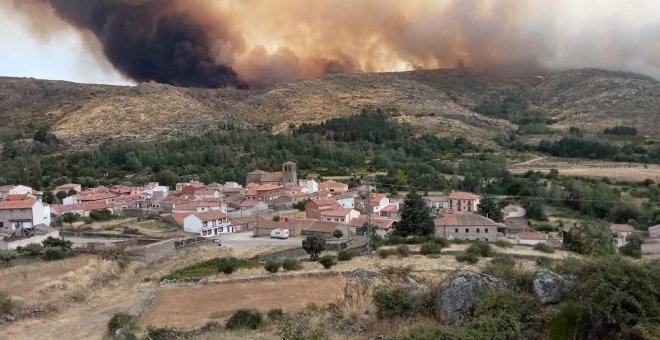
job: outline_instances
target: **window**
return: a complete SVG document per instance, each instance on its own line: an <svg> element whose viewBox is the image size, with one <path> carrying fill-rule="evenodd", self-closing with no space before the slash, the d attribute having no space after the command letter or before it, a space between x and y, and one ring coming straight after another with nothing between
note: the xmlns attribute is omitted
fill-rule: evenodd
<svg viewBox="0 0 660 340"><path fill-rule="evenodd" d="M455 230L455 233L458 233L459 231L459 230L457 227Z"/></svg>
<svg viewBox="0 0 660 340"><path fill-rule="evenodd" d="M466 233L469 233L469 229L467 227L465 230Z"/></svg>
<svg viewBox="0 0 660 340"><path fill-rule="evenodd" d="M476 233L480 233L480 228L477 228L476 231Z"/></svg>
<svg viewBox="0 0 660 340"><path fill-rule="evenodd" d="M485 228L485 231L483 232L488 233L488 228Z"/></svg>

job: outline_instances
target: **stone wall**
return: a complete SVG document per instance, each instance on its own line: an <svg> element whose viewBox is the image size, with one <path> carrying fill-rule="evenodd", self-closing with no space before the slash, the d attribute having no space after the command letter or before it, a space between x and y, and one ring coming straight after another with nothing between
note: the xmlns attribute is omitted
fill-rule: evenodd
<svg viewBox="0 0 660 340"><path fill-rule="evenodd" d="M302 247L295 247L297 248L292 248L278 251L257 255L257 259L260 261L266 261L272 259L284 259L292 257L299 257L308 255Z"/></svg>
<svg viewBox="0 0 660 340"><path fill-rule="evenodd" d="M132 248L127 251L129 255L132 258L139 261L147 262L151 262L172 254L176 251L175 244L175 240L167 240L158 242Z"/></svg>

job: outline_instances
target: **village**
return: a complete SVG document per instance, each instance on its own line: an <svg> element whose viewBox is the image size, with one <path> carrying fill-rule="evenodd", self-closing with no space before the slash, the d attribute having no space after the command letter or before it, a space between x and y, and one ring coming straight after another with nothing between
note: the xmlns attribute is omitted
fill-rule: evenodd
<svg viewBox="0 0 660 340"><path fill-rule="evenodd" d="M82 188L81 184L67 183L53 188L52 195L59 198L60 204L48 204L43 201L43 193L23 185L9 185L0 187L0 249L14 249L32 243L40 243L49 236L66 238L77 234L64 231L75 224L83 226L82 230L94 230L84 225L94 222L90 215L109 215L122 218L157 219L174 225L179 232L170 233L170 237L198 237L217 240L223 235L238 233L254 238L299 239L304 236L317 235L331 242L344 242L365 237L370 225L374 234L384 238L392 234L400 215L404 199L377 192L375 184L365 183L351 189L347 184L333 180L318 181L311 178L298 178L297 163L285 162L281 172L252 171L246 175L245 186L235 182L205 184L197 181L182 182L171 188L152 181L141 187L118 185L108 187ZM501 209L503 219L501 223L479 214L480 194L452 191L444 195L427 195L424 199L434 218L435 235L449 240L461 240L495 242L499 240L521 245L546 244L555 248L562 247L562 231L568 231L573 225L566 225L564 230L553 232L536 231L529 224L525 209L521 205L509 204ZM625 246L627 237L636 230L628 224L613 224L609 227L615 238L617 247ZM660 226L649 227L649 236L642 245L642 253L659 252ZM95 248L99 247L91 233L75 246ZM100 239L101 246L110 242Z"/></svg>

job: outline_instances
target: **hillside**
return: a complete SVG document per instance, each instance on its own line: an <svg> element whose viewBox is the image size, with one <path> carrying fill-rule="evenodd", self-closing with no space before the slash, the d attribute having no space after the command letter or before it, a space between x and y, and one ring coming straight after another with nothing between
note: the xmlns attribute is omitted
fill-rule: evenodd
<svg viewBox="0 0 660 340"><path fill-rule="evenodd" d="M465 136L476 143L493 145L492 139L499 133L516 129L515 125L503 120L489 118L471 111L479 103L513 94L528 98L533 105L558 120L557 127L576 126L589 131L598 131L605 127L621 124L633 126L646 135L659 135L660 84L652 79L632 74L591 70L567 71L550 75L543 81L532 78L503 78L487 74L455 70L428 70L396 73L352 74L333 75L283 84L264 90L203 89L183 88L151 83L131 87L78 84L66 82L16 78L0 78L0 119L8 126L47 124L57 136L74 146L97 143L110 138L136 138L149 140L195 134L226 122L273 125L276 132L284 132L291 123L320 122L331 118L355 114L364 106L395 108L401 113L400 120L409 122L417 133L429 132L444 136Z"/></svg>

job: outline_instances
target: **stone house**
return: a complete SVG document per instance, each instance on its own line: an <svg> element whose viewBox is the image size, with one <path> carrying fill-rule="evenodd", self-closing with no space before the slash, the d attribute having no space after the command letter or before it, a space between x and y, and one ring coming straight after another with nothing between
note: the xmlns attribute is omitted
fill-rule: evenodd
<svg viewBox="0 0 660 340"><path fill-rule="evenodd" d="M498 237L498 232L503 232L505 227L503 224L494 221L486 217L472 213L452 213L434 220L436 236L445 238L449 240L457 239L464 240L478 240L490 242L496 241Z"/></svg>
<svg viewBox="0 0 660 340"><path fill-rule="evenodd" d="M481 196L466 192L456 192L452 191L448 196L449 202L449 209L459 212L465 212L472 213L477 211L479 202Z"/></svg>

